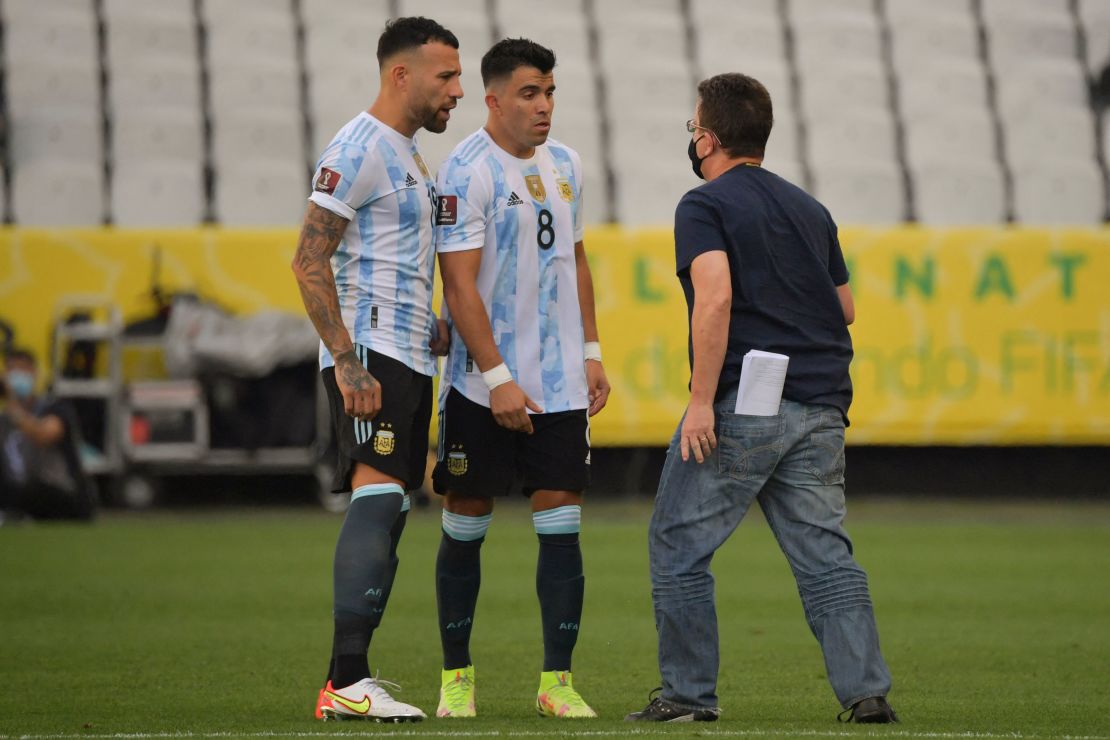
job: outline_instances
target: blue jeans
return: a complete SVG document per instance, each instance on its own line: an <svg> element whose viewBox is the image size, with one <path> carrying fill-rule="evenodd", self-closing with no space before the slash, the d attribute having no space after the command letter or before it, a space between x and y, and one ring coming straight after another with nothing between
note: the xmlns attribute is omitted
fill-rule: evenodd
<svg viewBox="0 0 1110 740"><path fill-rule="evenodd" d="M852 557L852 544L841 524L845 513L844 482L844 425L840 412L831 406L782 401L778 416L742 416L732 413L735 401L731 399L715 404L717 447L703 464L682 461L679 444L681 423L668 449L649 530L650 565L664 699L689 707L717 707L719 642L711 559L742 520L753 500L757 500L795 576L806 619L823 651L829 681L841 705L846 708L864 698L886 695L892 685L889 671L881 655L866 575Z"/></svg>

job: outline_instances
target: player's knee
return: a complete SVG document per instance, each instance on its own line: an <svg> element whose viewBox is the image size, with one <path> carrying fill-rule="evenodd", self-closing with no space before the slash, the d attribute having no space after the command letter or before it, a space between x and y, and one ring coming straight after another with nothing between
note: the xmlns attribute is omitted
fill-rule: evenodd
<svg viewBox="0 0 1110 740"><path fill-rule="evenodd" d="M464 496L453 492L448 492L444 498L444 510L451 513L470 517L477 517L490 515L493 511L494 503L491 497Z"/></svg>

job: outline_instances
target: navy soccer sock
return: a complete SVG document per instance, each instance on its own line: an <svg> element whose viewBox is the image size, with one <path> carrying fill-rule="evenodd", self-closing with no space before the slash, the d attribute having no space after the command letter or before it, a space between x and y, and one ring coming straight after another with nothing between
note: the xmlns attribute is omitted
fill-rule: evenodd
<svg viewBox="0 0 1110 740"><path fill-rule="evenodd" d="M473 517L443 511L443 532L436 564L437 603L445 670L463 668L471 664L469 645L481 577L480 552L492 515Z"/></svg>
<svg viewBox="0 0 1110 740"><path fill-rule="evenodd" d="M537 564L536 587L541 609L544 650L544 671L571 670L571 658L577 640L584 596L584 573L579 539L580 507L575 505L537 512L533 516L539 542L539 555Z"/></svg>

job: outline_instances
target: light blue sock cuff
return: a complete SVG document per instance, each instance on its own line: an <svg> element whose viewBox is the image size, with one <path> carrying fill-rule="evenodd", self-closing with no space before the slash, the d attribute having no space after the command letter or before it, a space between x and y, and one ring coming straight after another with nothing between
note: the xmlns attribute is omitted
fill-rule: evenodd
<svg viewBox="0 0 1110 740"><path fill-rule="evenodd" d="M359 498L366 496L371 496L395 493L404 497L405 493L402 487L395 483L382 483L380 484L370 484L362 486L354 490L352 494L351 501L353 502Z"/></svg>
<svg viewBox="0 0 1110 740"><path fill-rule="evenodd" d="M459 541L474 541L483 538L486 534L492 519L492 514L475 517L462 515L450 512L445 509L442 512L442 527L444 532L453 539Z"/></svg>
<svg viewBox="0 0 1110 740"><path fill-rule="evenodd" d="M409 494L405 493L403 496L402 503L400 511L403 513L409 511L411 507L411 502Z"/></svg>
<svg viewBox="0 0 1110 740"><path fill-rule="evenodd" d="M553 534L572 534L580 532L581 520L581 505L567 505L552 509L533 513L533 519L535 530L538 535Z"/></svg>

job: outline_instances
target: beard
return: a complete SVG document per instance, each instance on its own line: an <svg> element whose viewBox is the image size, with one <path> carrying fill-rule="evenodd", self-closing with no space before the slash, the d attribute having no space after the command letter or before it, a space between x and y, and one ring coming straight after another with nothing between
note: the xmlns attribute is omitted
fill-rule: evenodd
<svg viewBox="0 0 1110 740"><path fill-rule="evenodd" d="M423 128L433 133L443 133L446 129L448 121L439 119L438 114L440 109L436 109L425 117L422 123Z"/></svg>

